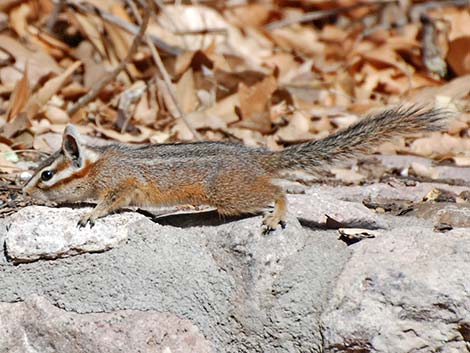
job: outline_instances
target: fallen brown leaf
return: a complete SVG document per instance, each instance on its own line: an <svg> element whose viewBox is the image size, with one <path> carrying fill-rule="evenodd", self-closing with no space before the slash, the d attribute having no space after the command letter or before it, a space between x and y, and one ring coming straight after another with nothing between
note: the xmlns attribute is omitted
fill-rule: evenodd
<svg viewBox="0 0 470 353"><path fill-rule="evenodd" d="M23 78L17 82L15 87L10 97L9 105L8 110L6 115L7 119L7 122L14 120L18 114L22 111L26 104L30 96L30 90L28 76L28 67L26 66L24 71Z"/></svg>

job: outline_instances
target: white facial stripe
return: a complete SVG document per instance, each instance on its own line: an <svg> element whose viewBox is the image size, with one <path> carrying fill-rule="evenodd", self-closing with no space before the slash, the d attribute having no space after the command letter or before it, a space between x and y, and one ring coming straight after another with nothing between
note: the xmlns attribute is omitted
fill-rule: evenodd
<svg viewBox="0 0 470 353"><path fill-rule="evenodd" d="M25 186L26 188L31 187L35 185L37 185L38 182L40 178L40 173L37 173L33 178L29 180Z"/></svg>
<svg viewBox="0 0 470 353"><path fill-rule="evenodd" d="M53 177L49 180L47 181L43 181L41 178L42 173L45 171L51 170L52 171L56 169L58 165L60 160L58 159L51 164L45 167L36 175L35 179L38 181L40 180L43 184L49 187L50 186L54 184L54 180L55 180L56 176L54 173Z"/></svg>
<svg viewBox="0 0 470 353"><path fill-rule="evenodd" d="M53 169L57 166L58 162L58 160L55 160L54 162L40 170L26 185L26 187L31 187L37 185L41 179L41 175L44 171ZM44 183L46 184L47 183L43 182Z"/></svg>
<svg viewBox="0 0 470 353"><path fill-rule="evenodd" d="M83 149L84 154L85 152L84 160L88 161L92 163L94 163L99 159L100 155L97 153L91 150L87 149Z"/></svg>
<svg viewBox="0 0 470 353"><path fill-rule="evenodd" d="M82 156L83 160L82 167L80 168L75 168L71 166L61 171L56 174L48 181L43 181L44 185L51 187L62 180L68 178L74 174L80 171L86 167L85 159L86 160L94 164L99 158L99 154L87 149L82 149L82 151L87 156ZM53 169L58 165L58 160L48 167L43 169L46 170Z"/></svg>
<svg viewBox="0 0 470 353"><path fill-rule="evenodd" d="M78 170L77 169L67 168L57 173L54 173L51 179L46 181L42 180L41 177L42 173L49 170L53 171L57 168L58 164L62 162L63 161L59 159L57 160L56 160L51 164L45 167L40 171L37 174L34 178L29 184L33 185L37 185L40 182L47 187L51 187L58 182L63 179L68 177Z"/></svg>
<svg viewBox="0 0 470 353"><path fill-rule="evenodd" d="M56 173L54 173L51 179L47 181L43 181L41 178L42 173L49 170L53 171L57 168L59 164L64 162L64 158L58 158L47 166L42 169L29 181L25 187L32 187L37 186L39 182L47 188L53 187L57 183L64 179L65 179L82 170L86 166L85 162L81 168L75 168L71 165L68 167ZM83 161L88 161L94 163L99 159L100 155L97 153L89 149L83 148L81 152L85 155L82 155Z"/></svg>
<svg viewBox="0 0 470 353"><path fill-rule="evenodd" d="M75 173L79 171L84 168L78 168L76 169L72 167L69 167L59 172L52 177L48 182L43 183L50 187L64 179L69 177L73 175Z"/></svg>

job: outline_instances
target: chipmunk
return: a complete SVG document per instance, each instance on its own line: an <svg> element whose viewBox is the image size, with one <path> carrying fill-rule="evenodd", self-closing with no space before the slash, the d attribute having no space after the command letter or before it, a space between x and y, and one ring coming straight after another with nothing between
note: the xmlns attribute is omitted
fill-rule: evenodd
<svg viewBox="0 0 470 353"><path fill-rule="evenodd" d="M341 130L322 139L291 146L275 153L263 148L251 148L240 144L223 142L207 142L133 145L116 143L104 146L96 146L84 143L74 125L67 125L64 131L61 149L54 153L41 164L23 188L24 192L36 198L58 202L76 202L91 199L97 201L96 207L89 213L84 215L78 222L78 227L93 226L97 218L102 217L119 208L129 205L173 205L177 204L208 205L215 207L221 215L236 215L257 213L274 202L274 211L265 214L263 221L266 231L274 230L278 225L284 226L286 215L286 196L282 188L273 183L273 179L279 178L282 171L299 170L315 173L337 163L370 151L372 147L384 142L397 135L408 135L418 132L440 130L448 114L440 109L413 106L405 107L399 105L368 116L345 129Z"/></svg>

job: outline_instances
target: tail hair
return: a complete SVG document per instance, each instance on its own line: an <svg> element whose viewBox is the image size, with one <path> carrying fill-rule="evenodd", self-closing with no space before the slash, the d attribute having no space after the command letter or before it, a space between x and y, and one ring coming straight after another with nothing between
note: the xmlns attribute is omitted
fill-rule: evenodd
<svg viewBox="0 0 470 353"><path fill-rule="evenodd" d="M447 120L454 114L445 109L427 107L423 105L397 105L369 115L350 126L322 139L288 147L280 152L276 153L278 158L272 166L276 165L274 170L302 170L312 173L322 171L339 162L368 153L372 148L397 136L408 136L420 132L440 131L445 128Z"/></svg>

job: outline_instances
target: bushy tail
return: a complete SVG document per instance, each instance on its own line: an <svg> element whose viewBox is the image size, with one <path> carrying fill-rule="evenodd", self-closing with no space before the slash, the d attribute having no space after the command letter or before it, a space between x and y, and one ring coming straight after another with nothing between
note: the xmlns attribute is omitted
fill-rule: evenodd
<svg viewBox="0 0 470 353"><path fill-rule="evenodd" d="M275 170L304 170L312 173L323 170L334 164L369 152L371 148L389 140L396 136L405 136L419 132L443 130L445 123L450 114L447 110L430 108L413 105L411 106L396 106L367 116L356 123L323 139L288 147L282 151L273 154L269 166Z"/></svg>

